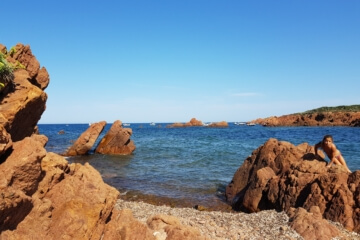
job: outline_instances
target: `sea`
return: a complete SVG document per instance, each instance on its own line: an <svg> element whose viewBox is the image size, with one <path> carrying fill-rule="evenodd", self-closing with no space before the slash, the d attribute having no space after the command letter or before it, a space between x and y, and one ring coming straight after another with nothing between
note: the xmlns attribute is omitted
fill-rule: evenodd
<svg viewBox="0 0 360 240"><path fill-rule="evenodd" d="M306 142L313 145L322 140L324 135L329 134L333 136L334 142L343 155L351 171L360 170L360 128L345 127L266 127L259 125L251 126L229 123L229 127L225 128L194 127L178 128L168 128L169 123L157 123L153 126L149 123L131 123L127 127L132 129L132 136L136 149L131 155L125 156L105 155L93 153L97 144L112 125L108 123L89 155L66 158L71 163L89 164L99 171L105 182L119 190L121 197L127 200L148 202L153 204L180 207L188 207L201 206L211 209L226 209L227 205L224 198L225 188L230 182L234 174L248 156L255 150L271 138L289 142L296 145ZM39 132L49 138L46 146L47 152L64 153L83 132L88 128L90 124L38 124Z"/></svg>

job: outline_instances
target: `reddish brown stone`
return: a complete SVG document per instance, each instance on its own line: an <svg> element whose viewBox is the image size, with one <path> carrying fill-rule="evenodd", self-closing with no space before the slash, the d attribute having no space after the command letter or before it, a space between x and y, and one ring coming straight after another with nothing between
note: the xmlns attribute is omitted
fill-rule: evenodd
<svg viewBox="0 0 360 240"><path fill-rule="evenodd" d="M312 206L309 212L304 209L305 208L291 209L289 212L290 222L290 226L300 234L304 239L311 240L325 240L332 239L335 237L339 236L340 233L338 229L322 218L321 212L317 206Z"/></svg>
<svg viewBox="0 0 360 240"><path fill-rule="evenodd" d="M93 146L106 125L106 121L102 121L100 122L91 124L87 130L81 134L81 135L75 142L67 151L64 155L67 156L71 156L82 155L86 154L90 151Z"/></svg>
<svg viewBox="0 0 360 240"><path fill-rule="evenodd" d="M14 46L10 56L16 61L17 61L23 66L24 66L29 73L30 79L34 78L37 75L40 68L40 64L34 55L33 55L29 45L24 45L19 43L15 46Z"/></svg>
<svg viewBox="0 0 360 240"><path fill-rule="evenodd" d="M42 67L38 72L38 73L33 81L32 79L32 83L37 86L41 89L43 90L46 89L50 81L50 78L48 73L45 67Z"/></svg>
<svg viewBox="0 0 360 240"><path fill-rule="evenodd" d="M0 125L3 125L7 132L11 135L12 141L18 141L33 134L36 130L37 123L40 119L42 114L45 110L45 106L47 98L47 94L40 89L29 82L29 75L27 71L23 69L20 69L14 72L15 77L14 81L16 85L15 91L11 92L7 96L0 100L0 110L2 117L0 117Z"/></svg>
<svg viewBox="0 0 360 240"><path fill-rule="evenodd" d="M314 206L318 206L321 213L326 219L339 222L345 226L348 230L359 231L359 218L360 200L359 195L360 171L349 174L343 166L335 165L329 169L325 167L326 163L317 159L314 153L314 148L306 143L296 146L286 142L282 142L275 139L269 139L265 144L253 152L251 156L246 159L243 164L236 172L231 182L226 189L226 196L228 201L232 204L234 208L249 212L257 212L265 209L288 210L294 207L302 207L309 210Z"/></svg>
<svg viewBox="0 0 360 240"><path fill-rule="evenodd" d="M326 112L324 113L302 114L294 114L279 116L280 117L275 116L264 118L257 119L251 122L267 126L349 126L360 127L360 112Z"/></svg>
<svg viewBox="0 0 360 240"><path fill-rule="evenodd" d="M217 128L220 127L220 128L224 127L228 127L228 123L226 121L222 121L220 122L212 123L207 127L213 127Z"/></svg>
<svg viewBox="0 0 360 240"><path fill-rule="evenodd" d="M113 123L113 124L110 129L102 139L98 145L95 151L97 153L106 154L130 155L135 149L136 148L133 142L130 138L132 134L132 129L128 128L122 128L122 123L119 119Z"/></svg>
<svg viewBox="0 0 360 240"><path fill-rule="evenodd" d="M10 134L8 133L7 132L1 124L0 126L0 156L6 153L6 151L12 147L12 142Z"/></svg>

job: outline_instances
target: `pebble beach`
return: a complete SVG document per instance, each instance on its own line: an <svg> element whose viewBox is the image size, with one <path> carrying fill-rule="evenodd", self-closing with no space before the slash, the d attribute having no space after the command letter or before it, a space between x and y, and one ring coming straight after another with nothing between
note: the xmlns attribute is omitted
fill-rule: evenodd
<svg viewBox="0 0 360 240"><path fill-rule="evenodd" d="M262 239L275 240L281 239L292 240L303 239L296 231L289 227L289 219L285 212L277 212L273 210L262 211L258 213L254 213L250 214L238 212L234 213L215 211L200 211L193 208L174 208L167 206L157 206L142 202L125 201L120 198L115 206L119 209L128 209L132 210L134 217L141 222L145 224L149 217L159 214L163 214L173 216L178 218L182 224L196 228L200 231L202 235L208 239L221 240L258 240ZM348 231L337 223L329 222L340 230L342 236L334 239L351 239L355 240L360 239L360 235L356 233Z"/></svg>

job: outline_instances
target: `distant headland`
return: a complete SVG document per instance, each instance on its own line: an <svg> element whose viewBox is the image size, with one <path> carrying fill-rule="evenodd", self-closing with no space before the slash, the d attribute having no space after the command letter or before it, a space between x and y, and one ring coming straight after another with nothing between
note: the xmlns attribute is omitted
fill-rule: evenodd
<svg viewBox="0 0 360 240"><path fill-rule="evenodd" d="M287 115L279 116L273 116L265 118L261 118L251 121L251 122L256 124L260 124L264 126L311 126L343 126L360 127L360 105L350 105L346 106L342 105L343 106L329 107L322 107L310 110L300 113L295 113Z"/></svg>

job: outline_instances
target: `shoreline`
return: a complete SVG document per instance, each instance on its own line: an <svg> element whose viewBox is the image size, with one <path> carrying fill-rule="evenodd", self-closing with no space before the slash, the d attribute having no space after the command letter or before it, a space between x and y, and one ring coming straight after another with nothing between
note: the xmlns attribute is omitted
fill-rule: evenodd
<svg viewBox="0 0 360 240"><path fill-rule="evenodd" d="M284 239L298 240L303 239L298 233L289 226L289 218L285 212L277 212L274 210L267 210L256 213L249 214L241 212L202 211L197 210L193 208L183 208L177 207L173 208L169 206L156 206L148 203L131 201L118 199L114 208L120 209L130 209L136 219L145 225L148 218L155 215L162 214L177 217L183 225L194 227L199 230L206 239L222 240L233 239L267 239L271 240ZM360 239L360 235L354 232L350 232L345 229L338 223L327 221L331 224L338 228L341 234L340 238L333 239L351 239L355 240Z"/></svg>
<svg viewBox="0 0 360 240"><path fill-rule="evenodd" d="M149 204L156 206L167 206L173 208L189 208L200 209L208 211L234 212L231 205L225 201L225 197L221 197L216 195L215 194L211 202L207 201L206 203L199 201L190 200L185 198L176 198L178 199L162 196L158 196L149 194L145 194L141 192L128 190L123 192L117 189L120 193L120 198L125 201L136 202L141 202Z"/></svg>

